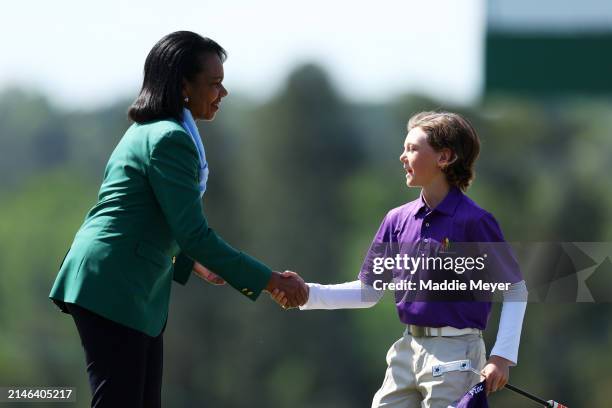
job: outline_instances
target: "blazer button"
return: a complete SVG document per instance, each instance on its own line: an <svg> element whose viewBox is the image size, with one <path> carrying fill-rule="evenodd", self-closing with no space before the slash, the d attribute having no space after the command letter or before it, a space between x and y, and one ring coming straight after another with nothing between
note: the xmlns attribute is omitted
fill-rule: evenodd
<svg viewBox="0 0 612 408"><path fill-rule="evenodd" d="M253 292L251 291L250 290L247 294L247 296L249 296L253 295Z"/></svg>
<svg viewBox="0 0 612 408"><path fill-rule="evenodd" d="M175 264L176 262L176 256L173 256L172 259L172 263Z"/></svg>

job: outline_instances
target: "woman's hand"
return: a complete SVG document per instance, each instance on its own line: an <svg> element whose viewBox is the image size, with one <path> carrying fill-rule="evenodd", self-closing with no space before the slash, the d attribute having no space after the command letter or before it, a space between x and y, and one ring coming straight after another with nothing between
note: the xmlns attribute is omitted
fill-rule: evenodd
<svg viewBox="0 0 612 408"><path fill-rule="evenodd" d="M196 261L193 267L193 271L197 276L211 284L216 285L223 285L226 283L224 279L215 274L205 267Z"/></svg>
<svg viewBox="0 0 612 408"><path fill-rule="evenodd" d="M509 366L513 363L510 361L497 355L492 355L483 369L482 369L481 373L486 379L486 390L487 394L498 391L504 387L508 381L509 377Z"/></svg>

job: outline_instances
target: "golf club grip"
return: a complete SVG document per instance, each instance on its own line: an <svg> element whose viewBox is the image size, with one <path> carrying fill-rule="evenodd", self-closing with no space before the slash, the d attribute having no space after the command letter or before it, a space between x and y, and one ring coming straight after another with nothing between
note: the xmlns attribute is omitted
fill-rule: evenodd
<svg viewBox="0 0 612 408"><path fill-rule="evenodd" d="M542 399L510 384L508 382L505 386L505 387L530 399L541 404L546 407L550 407L554 406L549 403L549 402Z"/></svg>

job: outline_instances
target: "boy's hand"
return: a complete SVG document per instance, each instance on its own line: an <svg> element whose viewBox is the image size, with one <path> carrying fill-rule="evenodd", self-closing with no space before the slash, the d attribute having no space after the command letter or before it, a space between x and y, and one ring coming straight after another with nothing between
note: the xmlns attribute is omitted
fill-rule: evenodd
<svg viewBox="0 0 612 408"><path fill-rule="evenodd" d="M509 377L509 366L513 363L510 361L497 355L491 355L487 363L480 373L486 378L486 390L487 394L498 391L504 387L508 381Z"/></svg>

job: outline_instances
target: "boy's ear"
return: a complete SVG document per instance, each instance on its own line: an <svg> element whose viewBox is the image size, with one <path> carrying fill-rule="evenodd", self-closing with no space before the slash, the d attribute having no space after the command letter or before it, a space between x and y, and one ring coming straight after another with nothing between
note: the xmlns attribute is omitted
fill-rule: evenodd
<svg viewBox="0 0 612 408"><path fill-rule="evenodd" d="M447 148L443 148L440 152L441 153L438 159L438 164L441 169L444 169L448 167L454 163L457 159L456 155L451 149Z"/></svg>

